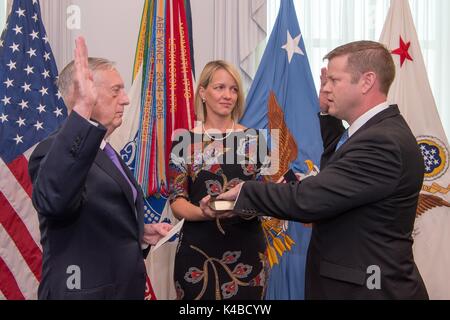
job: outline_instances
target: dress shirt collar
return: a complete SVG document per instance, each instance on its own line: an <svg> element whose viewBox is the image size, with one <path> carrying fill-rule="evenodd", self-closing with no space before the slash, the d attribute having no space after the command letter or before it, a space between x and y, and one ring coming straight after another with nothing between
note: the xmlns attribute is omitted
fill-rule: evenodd
<svg viewBox="0 0 450 320"><path fill-rule="evenodd" d="M348 132L349 136L350 137L366 123L372 118L379 113L383 111L389 107L389 105L386 101L372 108L368 111L362 115L348 128Z"/></svg>

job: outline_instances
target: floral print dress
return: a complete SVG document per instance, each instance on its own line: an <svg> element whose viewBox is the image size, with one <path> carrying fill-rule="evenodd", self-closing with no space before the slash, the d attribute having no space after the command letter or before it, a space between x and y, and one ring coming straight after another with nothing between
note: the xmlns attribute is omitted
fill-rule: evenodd
<svg viewBox="0 0 450 320"><path fill-rule="evenodd" d="M267 265L265 255L266 245L260 220L256 217L233 217L212 221L185 221L176 254L174 276L178 299L192 300L197 299L213 300L230 299L263 299L267 278ZM170 199L171 203L181 196L198 207L201 199L207 195L216 196L244 181L261 179L261 169L268 158L262 159L258 152L262 148L268 149L260 140L261 135L256 130L249 129L239 132L234 132L228 136L224 134L216 135L211 139L208 135L186 131L173 142L169 168Z"/></svg>

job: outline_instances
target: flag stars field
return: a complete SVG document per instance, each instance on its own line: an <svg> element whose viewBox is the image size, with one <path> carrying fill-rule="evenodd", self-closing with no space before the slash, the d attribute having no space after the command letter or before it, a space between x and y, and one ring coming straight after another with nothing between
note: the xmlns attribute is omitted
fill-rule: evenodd
<svg viewBox="0 0 450 320"><path fill-rule="evenodd" d="M7 88L12 87L14 87L13 82L14 84L14 80L12 80L8 78L7 79L4 83L7 87Z"/></svg>
<svg viewBox="0 0 450 320"><path fill-rule="evenodd" d="M26 125L26 123L25 125L26 119L22 119L20 116L19 118L16 122L19 126L19 128Z"/></svg>
<svg viewBox="0 0 450 320"><path fill-rule="evenodd" d="M40 74L45 77L43 78L45 79L47 78L50 77L49 71L45 69L44 68L44 72Z"/></svg>
<svg viewBox="0 0 450 320"><path fill-rule="evenodd" d="M26 66L28 67L23 70L27 72L27 75L31 74L29 73L34 74L34 67L30 67L29 65Z"/></svg>
<svg viewBox="0 0 450 320"><path fill-rule="evenodd" d="M22 109L23 111L25 108L29 108L28 103L28 101L24 101L23 98L20 104L19 102L19 105Z"/></svg>
<svg viewBox="0 0 450 320"><path fill-rule="evenodd" d="M18 145L19 143L23 143L23 136L19 136L17 133L16 138L12 139L17 142L15 143Z"/></svg>
<svg viewBox="0 0 450 320"><path fill-rule="evenodd" d="M3 113L2 113L0 117L1 122L4 123L8 121L8 116Z"/></svg>
<svg viewBox="0 0 450 320"><path fill-rule="evenodd" d="M43 86L39 92L43 95L41 96L48 95L48 88L46 88Z"/></svg>
<svg viewBox="0 0 450 320"><path fill-rule="evenodd" d="M18 33L23 34L22 29L22 27L19 27L17 24L15 28L12 29L15 31L16 35L20 34Z"/></svg>
<svg viewBox="0 0 450 320"><path fill-rule="evenodd" d="M28 92L26 91L31 91L31 85L26 83L26 81L23 86L20 87L23 89L24 93Z"/></svg>
<svg viewBox="0 0 450 320"><path fill-rule="evenodd" d="M11 97L9 97L5 96L1 101L2 101L5 107L7 105L12 103L10 101L11 99Z"/></svg>
<svg viewBox="0 0 450 320"><path fill-rule="evenodd" d="M31 59L33 56L36 56L36 50L32 48L30 48L27 52L30 56Z"/></svg>
<svg viewBox="0 0 450 320"><path fill-rule="evenodd" d="M43 122L40 122L38 120L34 126L35 127L37 131L42 130L43 130Z"/></svg>
<svg viewBox="0 0 450 320"><path fill-rule="evenodd" d="M46 109L46 106L41 104L40 104L38 108L37 109L39 112L40 115L42 112L46 112L45 107Z"/></svg>
<svg viewBox="0 0 450 320"><path fill-rule="evenodd" d="M34 29L33 31L30 35L32 38L32 40L39 39L38 35L39 33L40 32L36 32Z"/></svg>
<svg viewBox="0 0 450 320"><path fill-rule="evenodd" d="M62 110L63 109L57 108L56 109L54 112L57 118L63 115Z"/></svg>
<svg viewBox="0 0 450 320"><path fill-rule="evenodd" d="M10 69L11 72L13 69L16 69L16 62L13 62L11 59L8 65L7 63L7 65Z"/></svg>
<svg viewBox="0 0 450 320"><path fill-rule="evenodd" d="M25 17L25 13L26 11L20 8L16 11L15 11L20 19L20 17Z"/></svg>
<svg viewBox="0 0 450 320"><path fill-rule="evenodd" d="M18 49L20 49L20 45L13 42L13 43L9 48L13 49L12 50L12 53L16 52L17 50L17 52L21 51Z"/></svg>

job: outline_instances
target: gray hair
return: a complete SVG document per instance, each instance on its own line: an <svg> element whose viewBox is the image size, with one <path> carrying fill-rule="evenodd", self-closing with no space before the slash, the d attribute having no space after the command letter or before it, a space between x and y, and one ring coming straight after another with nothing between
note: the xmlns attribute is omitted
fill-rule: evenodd
<svg viewBox="0 0 450 320"><path fill-rule="evenodd" d="M74 70L74 61L69 62L60 73L57 81L57 85L60 92L62 96L65 101L68 108L71 109L72 107L69 102L70 100L70 90L72 86L73 82ZM110 70L115 68L115 63L105 58L101 58L89 57L88 60L88 66L91 71L95 74L99 70Z"/></svg>

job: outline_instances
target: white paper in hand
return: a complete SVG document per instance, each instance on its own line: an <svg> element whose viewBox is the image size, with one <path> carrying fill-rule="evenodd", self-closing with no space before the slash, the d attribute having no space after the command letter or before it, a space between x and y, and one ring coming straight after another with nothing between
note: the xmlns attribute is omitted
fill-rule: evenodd
<svg viewBox="0 0 450 320"><path fill-rule="evenodd" d="M172 237L180 231L184 223L184 219L183 219L177 223L170 231L168 234L159 241L158 241L156 245L152 246L151 250L150 251L152 252L156 250L165 243L169 241Z"/></svg>

